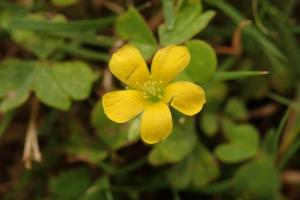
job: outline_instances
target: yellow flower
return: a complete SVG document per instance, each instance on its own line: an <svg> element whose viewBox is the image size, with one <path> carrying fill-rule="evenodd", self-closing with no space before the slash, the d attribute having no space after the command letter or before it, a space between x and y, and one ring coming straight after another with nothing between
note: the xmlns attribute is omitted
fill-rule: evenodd
<svg viewBox="0 0 300 200"><path fill-rule="evenodd" d="M102 101L105 114L112 120L118 123L123 123L128 121L142 113L141 127L140 128L142 140L148 144L152 144L166 138L172 131L172 116L169 107L169 105L188 116L194 115L201 110L205 101L205 94L202 88L194 83L182 81L171 82L177 75L183 71L190 61L190 54L187 48L183 46L170 45L157 51L153 59L150 73L144 60L138 49L131 45L125 45L113 54L109 64L110 71L120 80L128 86L128 90L121 90L107 93L103 96Z"/></svg>

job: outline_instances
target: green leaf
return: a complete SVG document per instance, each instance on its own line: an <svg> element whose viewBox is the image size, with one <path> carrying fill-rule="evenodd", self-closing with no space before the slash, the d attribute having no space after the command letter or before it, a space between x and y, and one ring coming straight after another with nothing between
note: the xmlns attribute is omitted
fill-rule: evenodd
<svg viewBox="0 0 300 200"><path fill-rule="evenodd" d="M240 99L236 97L233 97L228 100L228 101L225 108L225 112L232 117L234 118L232 119L243 120L247 118L248 112L246 107L243 101Z"/></svg>
<svg viewBox="0 0 300 200"><path fill-rule="evenodd" d="M50 185L52 196L55 199L64 200L68 200L75 199L84 194L84 193L91 183L91 175L90 171L86 168L80 167L82 168L78 168L62 172L58 177L55 177L50 180Z"/></svg>
<svg viewBox="0 0 300 200"><path fill-rule="evenodd" d="M190 185L193 174L191 173L194 173L195 169L192 168L192 160L189 156L189 158L185 159L176 165L171 168L168 172L168 179L171 185L171 186L177 190L182 190L188 188Z"/></svg>
<svg viewBox="0 0 300 200"><path fill-rule="evenodd" d="M215 179L219 176L219 169L214 159L208 150L201 144L197 144L192 152L189 156L179 163L171 168L168 173L168 178L172 186L177 189L184 189L190 187L197 189L201 188L205 186L210 182Z"/></svg>
<svg viewBox="0 0 300 200"><path fill-rule="evenodd" d="M123 39L128 40L132 44L139 48L142 54L146 59L151 57L154 52L155 52L157 44L154 36L150 30L142 16L141 16L135 8L131 7L130 7L128 11L120 16L117 21L116 28L117 32Z"/></svg>
<svg viewBox="0 0 300 200"><path fill-rule="evenodd" d="M33 87L33 89L38 98L44 103L55 108L63 110L67 110L71 105L71 98L75 100L82 100L88 97L93 83L96 77L91 70L88 65L82 62L74 61L68 61L70 62L52 63L38 62L36 63L38 70Z"/></svg>
<svg viewBox="0 0 300 200"><path fill-rule="evenodd" d="M202 13L203 9L202 2L198 0L181 0L176 2L176 11L183 12L189 8L191 8L198 11L198 13Z"/></svg>
<svg viewBox="0 0 300 200"><path fill-rule="evenodd" d="M218 177L219 175L219 169L214 159L211 154L205 147L201 145L197 145L195 151L193 155L193 162L192 166L195 170L192 176L192 186L196 188L198 188L202 187Z"/></svg>
<svg viewBox="0 0 300 200"><path fill-rule="evenodd" d="M216 113L212 112L203 112L201 115L200 119L201 127L206 135L209 136L214 136L216 133L218 129L218 117Z"/></svg>
<svg viewBox="0 0 300 200"><path fill-rule="evenodd" d="M2 102L0 104L0 111L7 112L23 104L29 97L30 93L31 85L34 79L35 71L35 67L32 62L26 62L18 60L8 60L1 64L0 73L0 98L2 98Z"/></svg>
<svg viewBox="0 0 300 200"><path fill-rule="evenodd" d="M47 105L58 109L65 110L69 109L71 105L71 101L57 82L53 75L52 69L47 66L40 65L33 85L33 89L38 99Z"/></svg>
<svg viewBox="0 0 300 200"><path fill-rule="evenodd" d="M161 165L169 163L173 163L181 161L183 159L192 151L195 144L197 140L195 135L193 131L193 127L192 124L187 124L183 127L175 126L172 133L171 134L168 138L156 144L149 154L148 157L148 161L153 165Z"/></svg>
<svg viewBox="0 0 300 200"><path fill-rule="evenodd" d="M279 193L280 183L279 176L273 165L273 163L265 158L261 158L263 159L256 160L246 164L238 170L234 177L234 190L235 198L246 199L250 199L263 200L270 199L279 200Z"/></svg>
<svg viewBox="0 0 300 200"><path fill-rule="evenodd" d="M170 30L174 27L175 21L174 3L174 0L163 0L162 2L164 18L166 26L167 29Z"/></svg>
<svg viewBox="0 0 300 200"><path fill-rule="evenodd" d="M14 59L8 59L1 63L0 68L0 98L4 98L5 96L10 95L8 94L15 91L19 88L23 86L27 79L29 79L33 72L35 67L32 62Z"/></svg>
<svg viewBox="0 0 300 200"><path fill-rule="evenodd" d="M198 7L194 7L190 6L183 10L176 18L175 26L172 30L168 30L168 29L165 24L161 25L159 28L159 33L160 43L165 46L165 45L176 44L182 43L190 39L205 28L211 19L214 17L215 13L214 11L207 11L201 14L200 15L199 9Z"/></svg>
<svg viewBox="0 0 300 200"><path fill-rule="evenodd" d="M199 40L194 40L187 42L186 45L189 50L191 55L191 59L189 64L185 70L185 71L193 81L198 83L201 84L206 82L210 79L211 79L214 74L216 70L217 64L217 59L216 54L213 48L207 43L203 41Z"/></svg>
<svg viewBox="0 0 300 200"><path fill-rule="evenodd" d="M2 100L0 103L0 109L2 112L6 112L21 105L29 98L31 91L34 91L39 100L48 105L63 110L67 110L70 106L71 103L70 98L77 100L81 100L88 97L93 83L96 77L95 73L90 69L88 65L82 62L68 61L70 62L55 63L40 61L32 62L34 61L12 60L8 60L1 64L0 71L0 97Z"/></svg>
<svg viewBox="0 0 300 200"><path fill-rule="evenodd" d="M259 141L258 131L255 128L255 127L249 124L244 124L240 125L230 124L224 130L228 140L229 140L229 143L219 145L215 150L215 153L218 158L222 161L228 163L234 163L243 161L252 157L256 155Z"/></svg>
<svg viewBox="0 0 300 200"><path fill-rule="evenodd" d="M25 103L28 98L29 98L30 94L29 88L25 87L23 87L21 88L13 93L12 93L3 100L0 105L0 110L3 112L7 112L15 108L20 106L24 103Z"/></svg>
<svg viewBox="0 0 300 200"><path fill-rule="evenodd" d="M96 75L86 63L77 61L70 61L68 62L54 63L51 69L53 73L55 78L60 85L63 89L72 99L77 100L81 100L85 99L89 96L93 82L95 81Z"/></svg>

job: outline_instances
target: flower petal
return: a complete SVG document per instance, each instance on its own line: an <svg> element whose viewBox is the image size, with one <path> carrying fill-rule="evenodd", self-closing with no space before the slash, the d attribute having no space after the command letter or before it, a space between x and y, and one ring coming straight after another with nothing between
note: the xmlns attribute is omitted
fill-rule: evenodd
<svg viewBox="0 0 300 200"><path fill-rule="evenodd" d="M164 139L171 133L172 129L172 116L169 107L164 102L160 101L160 102L151 103L147 104L147 105L144 112L142 116L141 129L141 136L143 141L149 144L152 144L157 142L162 139Z"/></svg>
<svg viewBox="0 0 300 200"><path fill-rule="evenodd" d="M175 78L178 74L182 72L188 64L190 60L190 54L188 49L184 46L179 46L171 45L157 51L157 52L154 57L153 60L151 68L151 74L153 78L164 83L162 84L165 85Z"/></svg>
<svg viewBox="0 0 300 200"><path fill-rule="evenodd" d="M147 81L148 81L150 74L144 59L140 53L138 49L131 45L125 45L122 47L113 54L109 63L109 67L111 72L120 80L126 84L136 89L139 89L141 84L142 85Z"/></svg>
<svg viewBox="0 0 300 200"><path fill-rule="evenodd" d="M205 97L205 93L203 89L199 86L193 83L189 82L182 81L178 81L170 84L165 87L164 92L164 101L179 111L189 116L195 115L196 113L200 112L205 102L206 102Z"/></svg>
<svg viewBox="0 0 300 200"><path fill-rule="evenodd" d="M143 111L146 105L146 102L142 92L134 90L119 90L121 91L117 91L106 93L102 98L102 102L104 111L108 118L118 123L123 123L128 121L136 116Z"/></svg>

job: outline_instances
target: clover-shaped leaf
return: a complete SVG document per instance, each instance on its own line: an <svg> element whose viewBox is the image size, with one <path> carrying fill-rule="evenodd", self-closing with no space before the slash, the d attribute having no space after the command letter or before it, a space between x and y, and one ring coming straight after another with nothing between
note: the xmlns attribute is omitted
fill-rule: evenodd
<svg viewBox="0 0 300 200"><path fill-rule="evenodd" d="M85 99L89 96L92 84L98 76L98 75L93 72L87 64L82 62L76 61L77 62L73 61L70 62L54 63L52 67L52 69L54 76L63 89L72 99L77 100L81 100Z"/></svg>
<svg viewBox="0 0 300 200"><path fill-rule="evenodd" d="M203 41L199 40L192 40L186 43L191 55L191 59L190 62L185 71L190 78L195 82L196 82L200 84L204 83L210 79L211 78L212 78L216 70L217 64L217 59L216 54L213 48L207 43Z"/></svg>
<svg viewBox="0 0 300 200"><path fill-rule="evenodd" d="M205 134L210 137L215 135L217 133L218 127L218 117L216 113L215 112L205 111L201 114L200 121L201 127Z"/></svg>
<svg viewBox="0 0 300 200"><path fill-rule="evenodd" d="M218 158L224 162L229 163L234 163L243 161L252 157L256 155L258 146L259 138L258 132L255 127L249 124L243 124L239 125L231 124L229 127L225 128L225 132L226 136L229 141L228 143L222 144L218 146L215 150L215 153Z"/></svg>
<svg viewBox="0 0 300 200"><path fill-rule="evenodd" d="M247 109L243 101L240 99L236 97L233 97L228 100L228 101L225 108L225 112L233 118L238 120L242 120L246 118L248 114Z"/></svg>
<svg viewBox="0 0 300 200"><path fill-rule="evenodd" d="M6 112L23 104L28 98L33 91L40 101L52 107L62 110L68 110L71 104L71 99L78 100L82 100L88 97L93 83L98 76L90 68L87 64L78 61L58 62L31 61L9 60L2 63L0 69L0 76L2 77L0 81L0 100L1 98L0 109L2 112Z"/></svg>
<svg viewBox="0 0 300 200"><path fill-rule="evenodd" d="M12 109L21 105L28 99L30 95L31 85L33 81L33 77L35 69L35 66L33 62L22 62L18 60L5 60L0 67L0 101L0 111L6 112Z"/></svg>
<svg viewBox="0 0 300 200"><path fill-rule="evenodd" d="M206 185L211 181L218 177L219 173L219 169L214 159L209 151L201 144L197 143L191 154L186 158L179 163L172 167L169 172L168 175L169 180L172 186L177 189L183 189L189 187L196 188L200 188Z"/></svg>
<svg viewBox="0 0 300 200"><path fill-rule="evenodd" d="M242 199L255 199L259 200L272 199L276 200L279 199L279 192L280 184L278 174L271 160L265 157L252 161L246 164L239 169L235 175L233 179L233 186L235 197L236 198L238 197Z"/></svg>
<svg viewBox="0 0 300 200"><path fill-rule="evenodd" d="M67 95L65 94L63 90L56 81L53 75L52 74L52 69L46 66L40 66L40 68L38 68L38 73L36 74L35 81L33 85L33 89L38 99L47 105L63 110L67 110L70 106L71 102Z"/></svg>
<svg viewBox="0 0 300 200"><path fill-rule="evenodd" d="M63 110L68 110L71 104L71 99L77 100L81 100L87 98L90 92L92 84L97 77L87 64L77 61L69 61L67 62L48 63L38 62L37 65L38 71L36 75L35 83L33 85L33 90L41 101L47 105Z"/></svg>

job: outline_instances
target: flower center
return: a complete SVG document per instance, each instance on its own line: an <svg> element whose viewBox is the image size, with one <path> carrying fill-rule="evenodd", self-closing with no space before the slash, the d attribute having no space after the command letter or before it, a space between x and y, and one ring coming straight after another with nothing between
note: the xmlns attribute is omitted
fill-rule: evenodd
<svg viewBox="0 0 300 200"><path fill-rule="evenodd" d="M150 79L150 80L145 83L144 82L143 88L144 94L144 98L145 98L151 101L159 101L163 96L163 90L161 85L162 83L161 81L157 81Z"/></svg>

